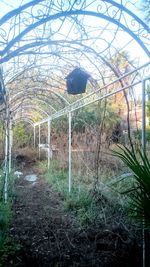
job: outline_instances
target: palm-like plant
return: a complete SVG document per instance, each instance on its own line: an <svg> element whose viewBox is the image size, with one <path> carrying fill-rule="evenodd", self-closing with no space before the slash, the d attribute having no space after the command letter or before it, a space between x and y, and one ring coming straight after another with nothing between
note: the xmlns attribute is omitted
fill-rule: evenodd
<svg viewBox="0 0 150 267"><path fill-rule="evenodd" d="M113 155L116 156L122 160L128 168L132 171L134 179L134 183L131 186L130 190L126 191L131 194L130 195L130 207L131 215L138 220L141 224L143 227L143 221L145 229L150 227L150 163L146 154L144 151L139 149L136 154L128 149L129 148L125 147L117 146L119 147L119 151L113 151Z"/></svg>

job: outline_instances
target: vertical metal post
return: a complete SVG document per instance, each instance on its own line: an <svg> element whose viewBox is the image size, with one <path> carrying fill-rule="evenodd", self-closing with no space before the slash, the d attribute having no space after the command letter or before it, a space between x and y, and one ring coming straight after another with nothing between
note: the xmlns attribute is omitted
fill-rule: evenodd
<svg viewBox="0 0 150 267"><path fill-rule="evenodd" d="M9 168L9 114L8 101L6 101L6 110L5 127L5 161L4 170L5 174L4 187L4 202L7 203L8 199L8 184ZM6 99L8 100L7 97Z"/></svg>
<svg viewBox="0 0 150 267"><path fill-rule="evenodd" d="M40 148L41 136L41 132L40 134L41 130L40 123L39 125L39 160L40 158Z"/></svg>
<svg viewBox="0 0 150 267"><path fill-rule="evenodd" d="M0 78L1 88L3 100L4 107L5 113L5 155L4 172L5 175L4 180L4 202L7 203L8 199L8 186L9 168L9 123L10 119L9 106L9 93L8 89L7 92L4 83L2 70L0 67Z"/></svg>
<svg viewBox="0 0 150 267"><path fill-rule="evenodd" d="M34 149L35 147L35 136L36 134L35 129L36 131L35 127L37 126L34 125L33 129L33 133L34 137L33 135L34 141L33 139Z"/></svg>
<svg viewBox="0 0 150 267"><path fill-rule="evenodd" d="M8 124L6 120L6 124L5 128L6 126L5 133L5 163L4 170L5 174L4 187L4 202L7 203L8 197ZM6 119L7 121L7 118Z"/></svg>
<svg viewBox="0 0 150 267"><path fill-rule="evenodd" d="M48 151L47 155L48 159L48 170L50 166L51 149L51 120L49 120L48 123Z"/></svg>
<svg viewBox="0 0 150 267"><path fill-rule="evenodd" d="M11 166L12 164L11 165L12 161L12 147L13 137L12 126L12 122L10 119L9 126L9 174L11 171Z"/></svg>
<svg viewBox="0 0 150 267"><path fill-rule="evenodd" d="M143 80L142 83L142 141L141 139L142 144L143 152L146 153L146 99L145 84L145 80ZM143 267L145 267L146 261L145 263L146 258L145 251L145 226L144 213L143 215L143 227L142 231L143 245Z"/></svg>
<svg viewBox="0 0 150 267"><path fill-rule="evenodd" d="M71 163L72 163L71 160L72 160L71 155L71 122L72 118L71 113L70 111L68 115L69 115L69 194L71 191L72 179L72 177L71 166L72 168Z"/></svg>
<svg viewBox="0 0 150 267"><path fill-rule="evenodd" d="M143 80L142 83L142 147L144 151L145 153L146 151L146 99L145 84L145 80Z"/></svg>

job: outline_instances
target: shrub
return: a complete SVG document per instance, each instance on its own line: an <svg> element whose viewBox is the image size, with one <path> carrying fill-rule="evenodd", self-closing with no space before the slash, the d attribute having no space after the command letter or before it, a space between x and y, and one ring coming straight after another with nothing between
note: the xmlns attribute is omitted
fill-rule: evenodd
<svg viewBox="0 0 150 267"><path fill-rule="evenodd" d="M124 192L125 193L129 195L130 201L130 213L143 227L143 219L144 221L145 227L150 227L150 174L150 163L146 154L143 150L144 149L138 149L137 153L136 154L132 151L130 151L127 147L123 147L119 146L120 151L114 151L113 154L122 160L125 164L131 171L133 175L134 181L132 184L131 188Z"/></svg>

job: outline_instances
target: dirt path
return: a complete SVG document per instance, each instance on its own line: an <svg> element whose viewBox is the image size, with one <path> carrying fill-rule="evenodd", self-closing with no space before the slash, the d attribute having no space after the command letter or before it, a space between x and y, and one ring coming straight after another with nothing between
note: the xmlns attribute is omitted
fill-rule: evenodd
<svg viewBox="0 0 150 267"><path fill-rule="evenodd" d="M16 186L16 196L13 208L13 213L10 231L11 238L21 245L21 249L19 251L9 262L7 266L34 267L59 267L75 266L82 267L87 266L92 267L106 266L104 267L131 266L135 266L136 260L136 251L132 245L133 240L130 240L130 244L121 240L118 235L111 232L102 231L101 229L95 229L83 230L77 224L74 217L66 212L63 208L61 198L54 192L39 175L36 183L25 181L24 177L18 179ZM24 172L24 176L26 174L37 173L34 168Z"/></svg>
<svg viewBox="0 0 150 267"><path fill-rule="evenodd" d="M41 177L38 176L38 180L34 183L26 181L22 178L23 179L18 180L16 187L17 196L13 208L13 218L11 230L11 236L16 240L23 246L22 253L20 260L20 266L59 266L58 263L62 262L62 266L67 266L70 260L70 249L75 248L70 239L69 234L75 226L73 226L73 221L69 219L63 210L61 206L61 202L58 197L44 181ZM27 174L36 173L31 170L25 173ZM72 257L77 255L72 253Z"/></svg>

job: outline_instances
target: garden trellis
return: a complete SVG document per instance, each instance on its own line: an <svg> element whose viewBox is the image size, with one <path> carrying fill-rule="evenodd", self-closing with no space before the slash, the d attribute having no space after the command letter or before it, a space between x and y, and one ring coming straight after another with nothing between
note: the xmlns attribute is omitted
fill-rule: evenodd
<svg viewBox="0 0 150 267"><path fill-rule="evenodd" d="M71 113L76 110L102 99L107 98L125 89L129 89L131 85L123 88L121 88L115 91L108 94L100 95L100 92L105 88L102 88L75 102L69 105L65 108L56 113L49 117L44 119L41 121L34 124L34 128L36 127L40 127L40 125L44 123L48 123L49 124L52 120L60 117L64 115L64 114L68 114L69 122L69 141L68 139L69 145L69 193L71 190ZM143 126L142 141L143 146L145 146L145 81L150 79L150 77L148 76L141 80L140 79L132 84L132 86L134 86L140 84L141 84L144 93L143 94L143 118L142 122ZM143 76L143 69L145 73L146 72L149 72L150 63L148 63L135 71L138 71L142 70L141 77ZM48 141L50 138L50 131L48 131ZM125 77L129 75L131 74L126 74ZM113 82L113 83L117 82L117 80ZM49 146L50 148L51 144L49 144ZM111 85L108 85L105 87L109 86ZM48 125L48 129L50 128ZM145 69L148 68L147 70Z"/></svg>
<svg viewBox="0 0 150 267"><path fill-rule="evenodd" d="M1 74L1 84L4 84L4 88L6 92L4 95L4 107L1 112L3 118L5 122L5 201L7 201L8 173L11 168L12 126L13 121L17 122L21 120L32 125L33 125L34 147L37 130L38 127L39 144L40 146L40 128L42 124L47 123L48 147L51 148L51 122L56 119L64 115L68 115L68 145L69 193L71 190L71 182L72 176L71 171L72 159L71 154L72 114L73 112L90 104L110 97L122 91L126 98L126 91L137 86L143 86L143 92L145 89L145 81L149 79L150 71L149 52L149 28L135 13L131 11L133 7L132 1L112 1L108 0L102 1L67 1L69 2L57 1L35 0L24 4L9 12L0 19L0 31L1 35L0 50L0 62L3 68L3 78ZM65 90L65 78L68 74L77 64L82 66L94 77L92 85L88 85L91 90L84 96L79 96L75 101L70 100ZM124 74L114 66L112 59L116 55L120 55L124 49L130 49L133 44L138 51L142 52L145 58L144 64L140 62L138 67L133 64L132 60L128 62L130 68L126 67ZM143 145L145 141L145 94L143 93ZM36 109L39 116L38 120L33 117L32 110ZM124 42L118 44L119 36L124 36ZM48 156L48 168L50 165L50 160ZM90 26L88 22L90 18Z"/></svg>
<svg viewBox="0 0 150 267"><path fill-rule="evenodd" d="M145 90L145 86L144 88L145 83L144 81L150 78L149 75L148 77L150 64L149 62L144 65L131 72L126 74L118 79L107 85L102 88L98 89L97 90L78 100L70 104L66 100L66 106L65 108L60 110L61 111L56 111L51 115L45 114L48 116L47 117L40 121L35 123L33 119L24 111L25 118L21 117L20 118L14 117L14 121L20 120L18 121L22 120L26 122L31 124L33 126L34 142L34 146L35 148L36 128L38 128L39 144L38 143L39 149L39 156L40 154L40 125L47 123L48 131L48 146L50 150L52 145L50 141L51 129L51 121L62 116L66 114L68 115L68 119L69 139L68 138L69 146L68 156L69 164L68 166L69 170L69 178L68 182L69 192L71 192L72 175L71 172L71 160L72 162L71 153L71 116L72 112L85 106L95 102L111 96L125 89L130 89L131 85L120 88L110 93L106 94L104 89L116 83L122 78L122 79L135 73L136 71L138 74L138 79L132 83L132 86L135 86L139 84L143 87L143 90ZM143 130L142 141L144 147L145 145L145 137L144 139L145 133L145 92L143 95ZM22 104L22 106L18 108L18 112L21 108L24 109L29 109L29 106L23 106ZM48 155L48 169L50 165L50 158ZM9 166L12 166L11 165L11 156L9 156ZM31 110L35 108L34 106L30 106ZM144 80L140 77L142 77L145 76ZM10 151L9 155L11 155L11 148ZM42 113L45 113L44 109ZM46 101L43 103L47 103ZM14 109L16 109L15 107L14 105ZM37 109L41 110L40 108ZM15 100L15 95L14 98ZM10 171L10 167L9 168Z"/></svg>

